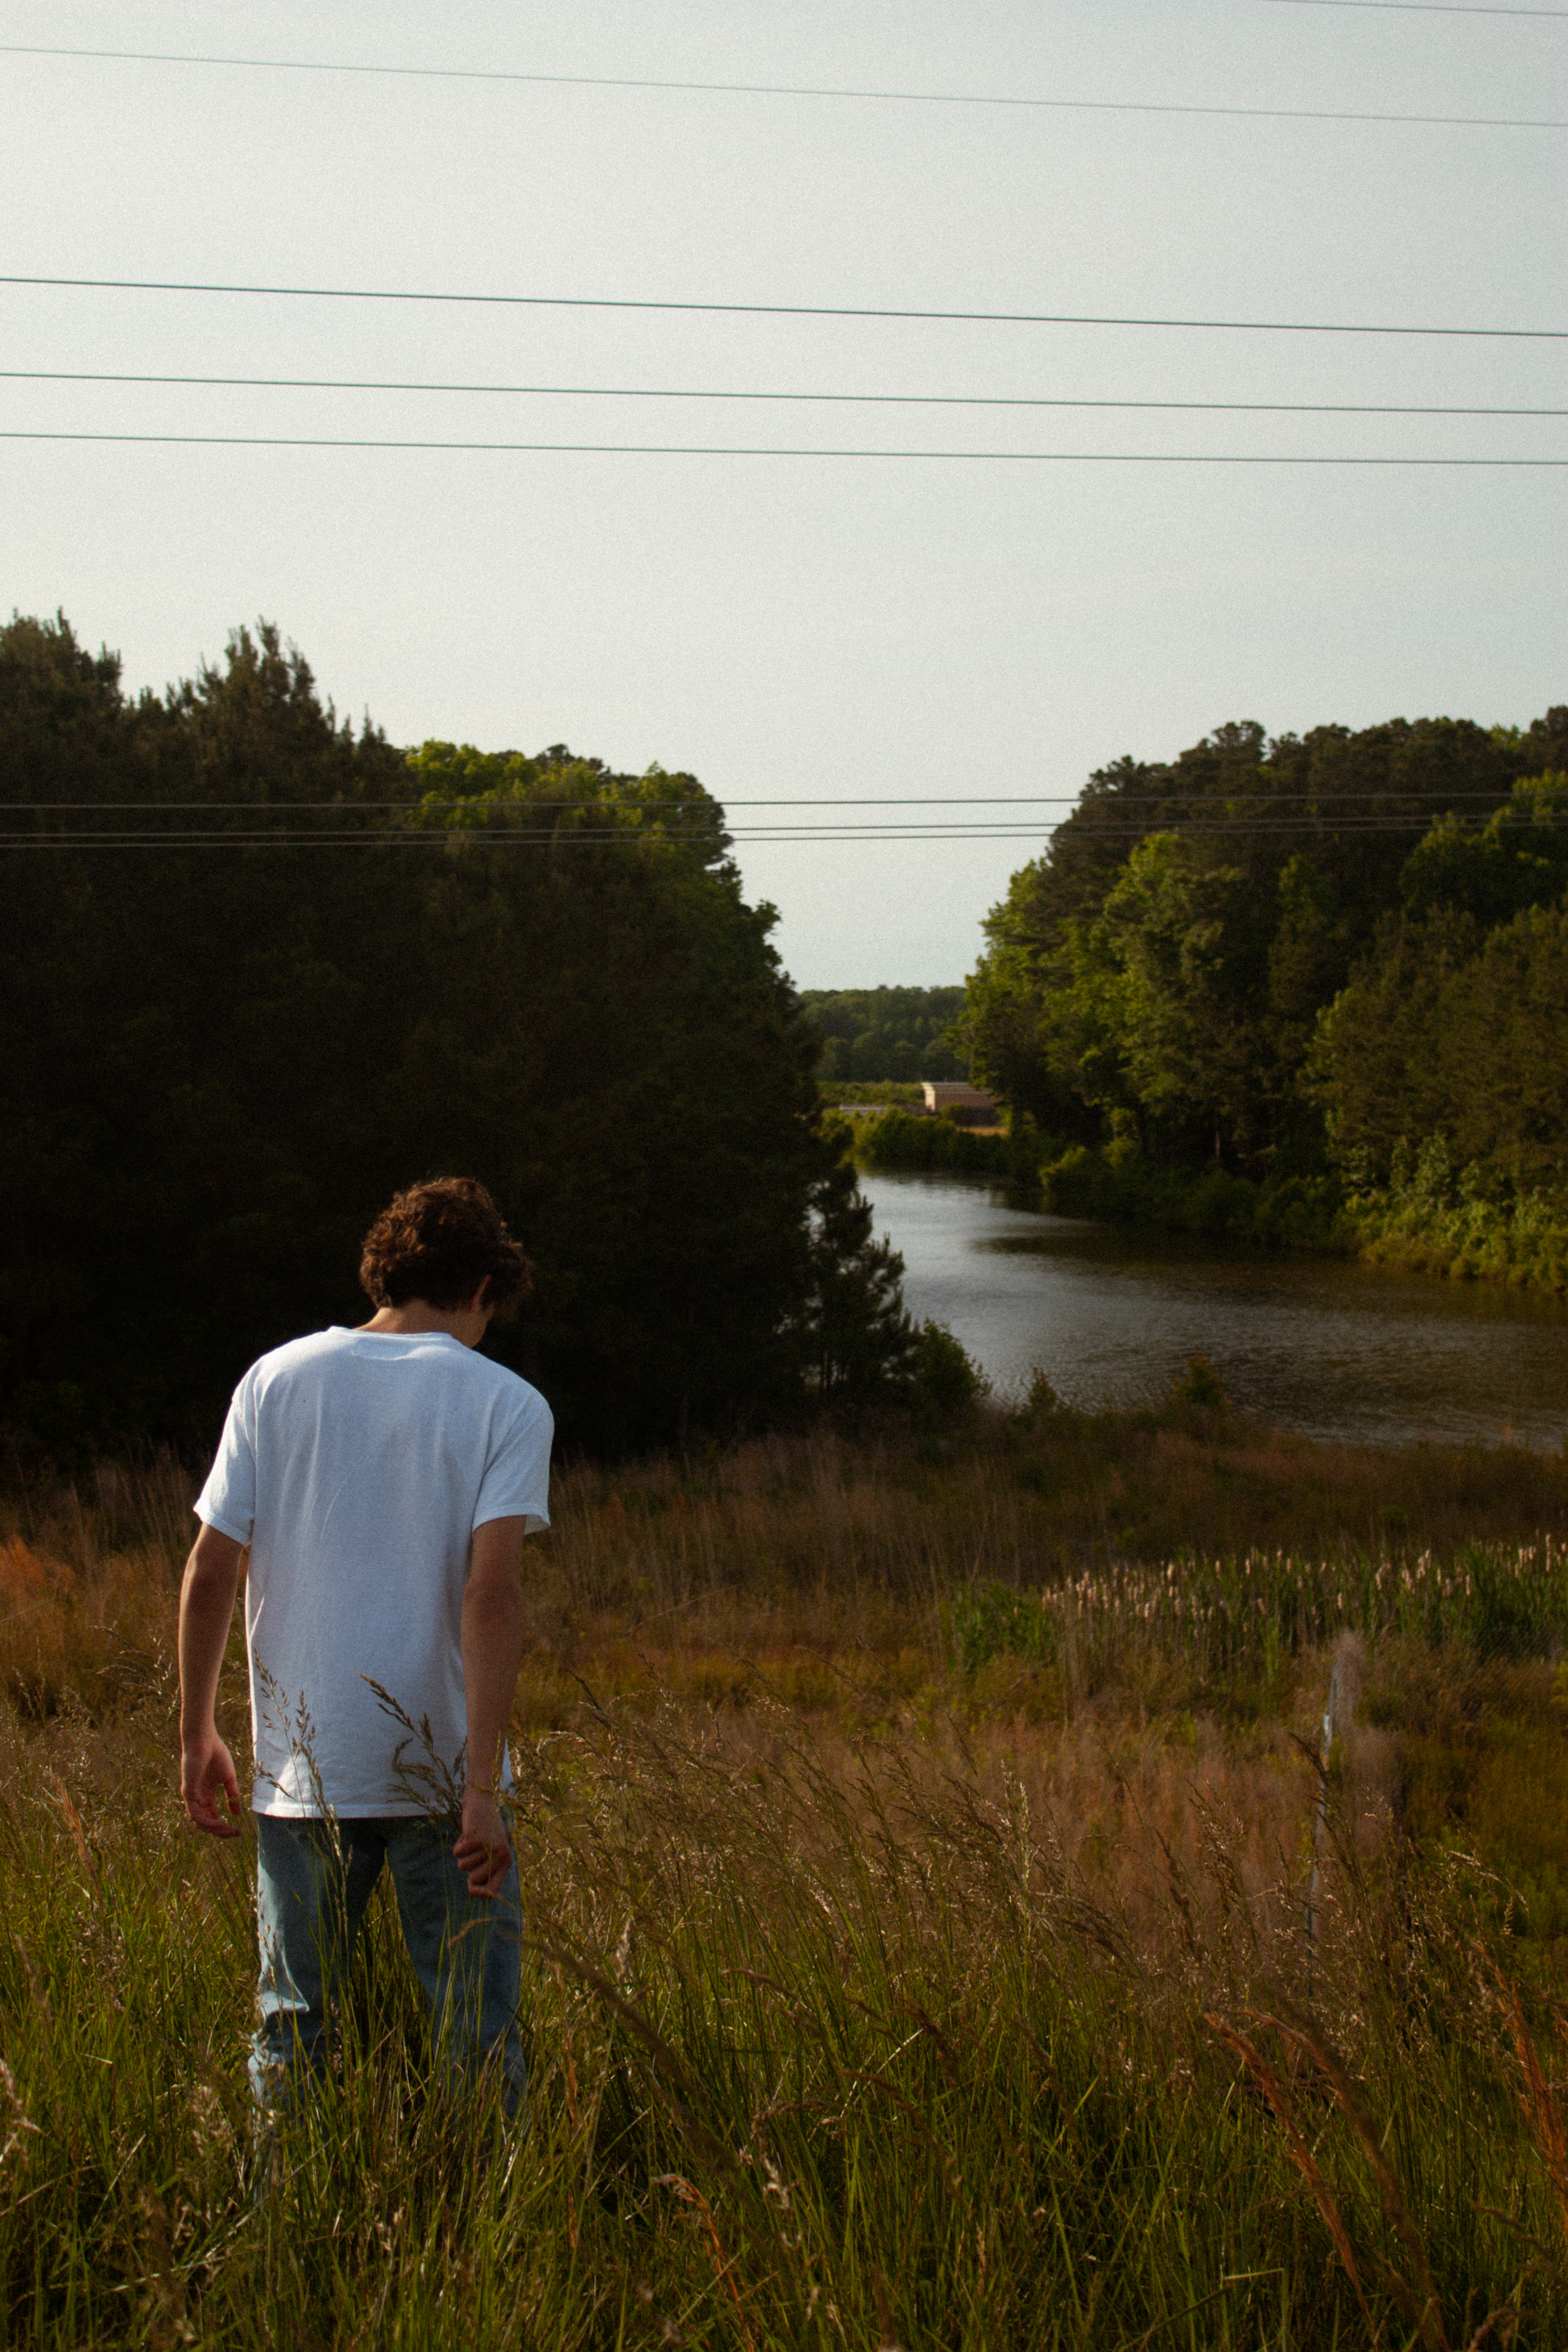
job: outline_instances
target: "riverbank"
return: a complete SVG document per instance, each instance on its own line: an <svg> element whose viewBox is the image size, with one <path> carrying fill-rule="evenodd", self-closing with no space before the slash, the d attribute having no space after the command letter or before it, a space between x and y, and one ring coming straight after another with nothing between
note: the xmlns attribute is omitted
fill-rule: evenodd
<svg viewBox="0 0 1568 2352"><path fill-rule="evenodd" d="M1241 1248L1362 1258L1370 1264L1568 1296L1568 1201L1478 1170L1454 1166L1438 1140L1401 1158L1385 1190L1349 1190L1334 1176L1285 1176L1257 1182L1215 1167L1201 1171L1159 1168L1128 1146L1067 1148L1028 1128L994 1137L937 1119L911 1118L894 1108L857 1125L853 1147L858 1163L870 1170L987 1175L1016 1184L1050 1213L1155 1229Z"/></svg>
<svg viewBox="0 0 1568 2352"><path fill-rule="evenodd" d="M1389 1190L1352 1199L1346 1209L1360 1239L1363 1254L1373 1263L1568 1296L1568 1198L1531 1187L1492 1171L1455 1165L1440 1139L1432 1139L1420 1151L1397 1154Z"/></svg>
<svg viewBox="0 0 1568 2352"><path fill-rule="evenodd" d="M853 1146L858 1162L871 1170L987 1174L1016 1183L1037 1197L1039 1206L1054 1213L1152 1227L1248 1247L1296 1249L1350 1255L1362 1245L1360 1229L1350 1220L1342 1189L1333 1179L1290 1177L1254 1182L1216 1167L1198 1171L1159 1168L1130 1147L1066 1146L1026 1125L1009 1134L981 1134L941 1118L916 1119L892 1107L879 1118L858 1122Z"/></svg>
<svg viewBox="0 0 1568 2352"><path fill-rule="evenodd" d="M256 2198L242 2063L254 1960L248 1841L217 1849L185 1830L173 1799L173 1613L192 1482L173 1466L4 1498L0 1754L0 2029L9 2141L0 2170L0 2269L16 2336L63 2347L417 2343L421 2347L796 2347L967 2342L1092 2352L1208 2344L1315 2352L1410 2336L1458 2347L1489 2312L1517 2311L1517 2341L1557 2342L1568 2323L1568 2235L1553 2168L1565 2049L1551 1999L1567 1920L1568 1790L1555 1664L1568 1633L1564 1465L1499 1450L1317 1447L1190 1402L1148 1415L1069 1416L1039 1392L1026 1412L979 1412L951 1434L803 1439L562 1475L552 1534L528 1548L534 1643L514 1723L532 2095L529 2140L503 2163L442 2106L391 1908L374 1905L334 2071L273 2189ZM224 1720L244 1717L238 1643L224 1673ZM1314 1765L1330 1687L1339 1709L1326 1777Z"/></svg>

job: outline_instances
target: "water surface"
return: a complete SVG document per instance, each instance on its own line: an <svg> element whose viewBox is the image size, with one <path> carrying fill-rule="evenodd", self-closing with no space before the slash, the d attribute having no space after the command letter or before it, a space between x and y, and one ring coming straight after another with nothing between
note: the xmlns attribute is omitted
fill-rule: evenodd
<svg viewBox="0 0 1568 2352"><path fill-rule="evenodd" d="M1156 1402L1195 1352L1212 1359L1237 1407L1313 1434L1381 1443L1503 1439L1554 1449L1568 1436L1568 1307L1542 1296L1314 1258L1228 1256L1203 1243L1022 1210L986 1179L878 1172L861 1179L882 1232L906 1257L905 1296L914 1316L945 1322L1002 1391L1023 1391L1037 1368L1068 1402L1091 1409Z"/></svg>

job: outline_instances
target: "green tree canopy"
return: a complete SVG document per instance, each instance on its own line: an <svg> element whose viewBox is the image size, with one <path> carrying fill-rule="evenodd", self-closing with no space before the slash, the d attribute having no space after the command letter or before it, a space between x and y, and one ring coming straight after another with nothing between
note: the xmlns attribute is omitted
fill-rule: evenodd
<svg viewBox="0 0 1568 2352"><path fill-rule="evenodd" d="M1309 1083L1327 1115L1331 1147L1342 1166L1362 1181L1385 1185L1404 1160L1436 1137L1454 1167L1468 1166L1520 1189L1560 1188L1568 1175L1568 905L1526 908L1511 919L1484 933L1469 912L1446 908L1391 922L1378 954L1368 958L1324 1015L1309 1067Z"/></svg>
<svg viewBox="0 0 1568 2352"><path fill-rule="evenodd" d="M537 1297L496 1349L546 1388L567 1442L623 1447L797 1409L840 1352L871 1353L840 1293L866 1236L841 1214L837 1147L820 1132L812 1070L819 1043L770 945L773 909L745 904L718 804L690 775L619 775L558 745L534 757L432 742L407 755L321 704L307 664L268 628L236 633L224 663L162 697L125 698L112 659L87 655L63 620L0 631L0 789L11 817L0 859L0 976L6 1009L0 1415L57 1442L76 1433L207 1437L237 1375L259 1350L314 1324L363 1318L353 1275L363 1229L396 1185L458 1169L488 1181L538 1265Z"/></svg>
<svg viewBox="0 0 1568 2352"><path fill-rule="evenodd" d="M1525 908L1551 904L1568 888L1568 772L1558 771L1516 782L1509 800L1479 828L1452 814L1436 822L1407 861L1399 877L1404 906L1417 915L1441 906L1465 910L1485 929L1508 921Z"/></svg>
<svg viewBox="0 0 1568 2352"><path fill-rule="evenodd" d="M986 950L969 982L961 1028L976 1077L1062 1139L1091 1141L1132 1126L1151 1154L1175 1166L1215 1155L1245 1174L1323 1164L1323 1078L1306 1074L1319 1017L1366 960L1384 952L1398 908L1464 908L1484 925L1555 895L1567 879L1560 780L1540 772L1568 761L1568 706L1523 729L1489 729L1454 719L1394 720L1357 732L1337 726L1270 740L1256 721L1231 723L1164 764L1121 760L1094 773L1043 856L1019 872L986 924ZM1339 1133L1349 1134L1357 1118L1342 1103ZM1368 1026L1367 1052L1387 1063Z"/></svg>
<svg viewBox="0 0 1568 2352"><path fill-rule="evenodd" d="M952 1039L952 1025L965 1003L963 985L926 989L881 986L873 989L802 992L802 1004L821 1028L825 1042L818 1075L824 1081L883 1081L961 1080L969 1075Z"/></svg>

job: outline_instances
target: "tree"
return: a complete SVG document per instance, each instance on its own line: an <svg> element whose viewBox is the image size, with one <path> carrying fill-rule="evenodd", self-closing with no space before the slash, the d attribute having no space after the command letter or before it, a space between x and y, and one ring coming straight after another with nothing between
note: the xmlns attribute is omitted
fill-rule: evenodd
<svg viewBox="0 0 1568 2352"><path fill-rule="evenodd" d="M872 1207L858 1192L853 1164L842 1157L813 1190L809 1248L810 1286L794 1330L811 1388L823 1402L855 1412L889 1396L912 1371L919 1339L904 1307L901 1291L903 1260L888 1241L874 1238ZM834 1134L845 1145L849 1139L847 1121Z"/></svg>
<svg viewBox="0 0 1568 2352"><path fill-rule="evenodd" d="M1553 903L1568 887L1568 772L1558 771L1515 782L1510 800L1479 828L1454 814L1436 821L1408 858L1399 879L1404 905L1416 916L1439 906L1466 910L1485 929L1505 922L1525 908Z"/></svg>
<svg viewBox="0 0 1568 2352"><path fill-rule="evenodd" d="M840 1155L820 1130L812 1071L819 1043L770 945L773 909L745 904L717 803L689 775L619 775L558 745L536 756L431 743L411 755L337 720L301 659L269 628L235 634L224 663L160 698L124 698L113 660L86 655L64 623L16 622L0 635L0 782L17 838L0 853L0 961L8 1117L0 1152L1 1416L48 1438L158 1436L205 1444L237 1373L260 1350L312 1324L361 1318L353 1265L367 1221L399 1183L459 1168L489 1182L538 1265L536 1298L498 1347L548 1391L566 1443L620 1448L802 1411L809 1391L799 1334L828 1273L847 1212L823 1214ZM847 1293L834 1347L853 1350ZM878 1328L887 1299L865 1294Z"/></svg>
<svg viewBox="0 0 1568 2352"><path fill-rule="evenodd" d="M1208 866L1191 856L1180 835L1159 833L1140 843L1107 898L1083 962L1086 985L1092 959L1120 1061L1133 1099L1151 1119L1184 1134L1213 1135L1215 1158L1225 1135L1244 1148L1252 1143L1260 1095L1268 1082L1266 1048L1254 1018L1263 976L1247 876L1236 866Z"/></svg>
<svg viewBox="0 0 1568 2352"><path fill-rule="evenodd" d="M1323 1016L1310 1067L1337 1160L1353 1177L1381 1185L1434 1138L1441 1143L1445 1165L1485 1172L1515 1186L1558 1188L1568 1167L1568 907L1530 908L1484 935L1470 914L1447 908L1391 922L1381 946Z"/></svg>
<svg viewBox="0 0 1568 2352"><path fill-rule="evenodd" d="M1472 960L1478 941L1469 918L1443 912L1424 922L1390 915L1375 949L1321 1016L1307 1064L1303 1084L1325 1114L1331 1151L1337 1163L1363 1181L1385 1181L1400 1141L1427 1134L1443 1113L1444 1088L1429 1051L1447 983L1453 972Z"/></svg>
<svg viewBox="0 0 1568 2352"><path fill-rule="evenodd" d="M965 991L960 986L931 989L880 987L867 990L803 991L801 1003L818 1024L826 1040L819 1075L823 1079L867 1082L960 1079L968 1074L951 1037L952 1025L963 1007Z"/></svg>
<svg viewBox="0 0 1568 2352"><path fill-rule="evenodd" d="M1398 908L1410 837L1445 803L1496 819L1513 863L1510 889L1545 887L1543 866L1522 884L1521 858L1545 857L1542 827L1512 792L1521 778L1568 761L1568 707L1555 707L1526 730L1488 729L1449 719L1392 721L1356 732L1336 726L1270 740L1254 720L1227 724L1168 762L1117 761L1093 774L1042 856L1020 870L985 923L987 947L969 982L961 1029L977 1077L1059 1139L1094 1141L1134 1126L1160 1156L1194 1167L1216 1150L1247 1173L1323 1166L1322 1087L1305 1071L1319 1015L1375 949L1387 919Z"/></svg>

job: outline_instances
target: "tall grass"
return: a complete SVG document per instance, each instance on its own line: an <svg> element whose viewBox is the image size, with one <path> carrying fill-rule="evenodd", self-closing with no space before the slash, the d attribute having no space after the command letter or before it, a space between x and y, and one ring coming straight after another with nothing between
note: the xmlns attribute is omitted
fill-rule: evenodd
<svg viewBox="0 0 1568 2352"><path fill-rule="evenodd" d="M517 1833L526 1900L524 1989L534 2080L526 2139L441 2105L391 1906L378 1903L343 2016L335 2072L268 2171L252 2150L241 2061L254 1977L248 1850L196 1841L172 1800L170 1622L188 1487L175 1468L12 1504L0 1746L0 2341L19 2346L734 2347L1338 2347L1561 2343L1568 2335L1568 2153L1556 2088L1568 2059L1552 2005L1556 1955L1455 1840L1403 1833L1400 1700L1475 1727L1481 1647L1502 1658L1503 1700L1546 1738L1562 1616L1558 1542L1468 1538L1399 1553L1243 1551L1150 1564L1076 1553L1072 1513L1051 1556L1034 1516L1050 1507L1008 1470L1052 1458L1044 1435L1014 1453L993 1430L963 1449L825 1443L565 1480L557 1534L532 1550L541 1650L519 1712ZM1345 1626L1359 1627L1375 1721L1344 1726L1324 1784L1310 1731ZM1314 1937L1306 1928L1313 1822L1327 1789ZM237 1656L223 1700L231 1726L241 1703Z"/></svg>

